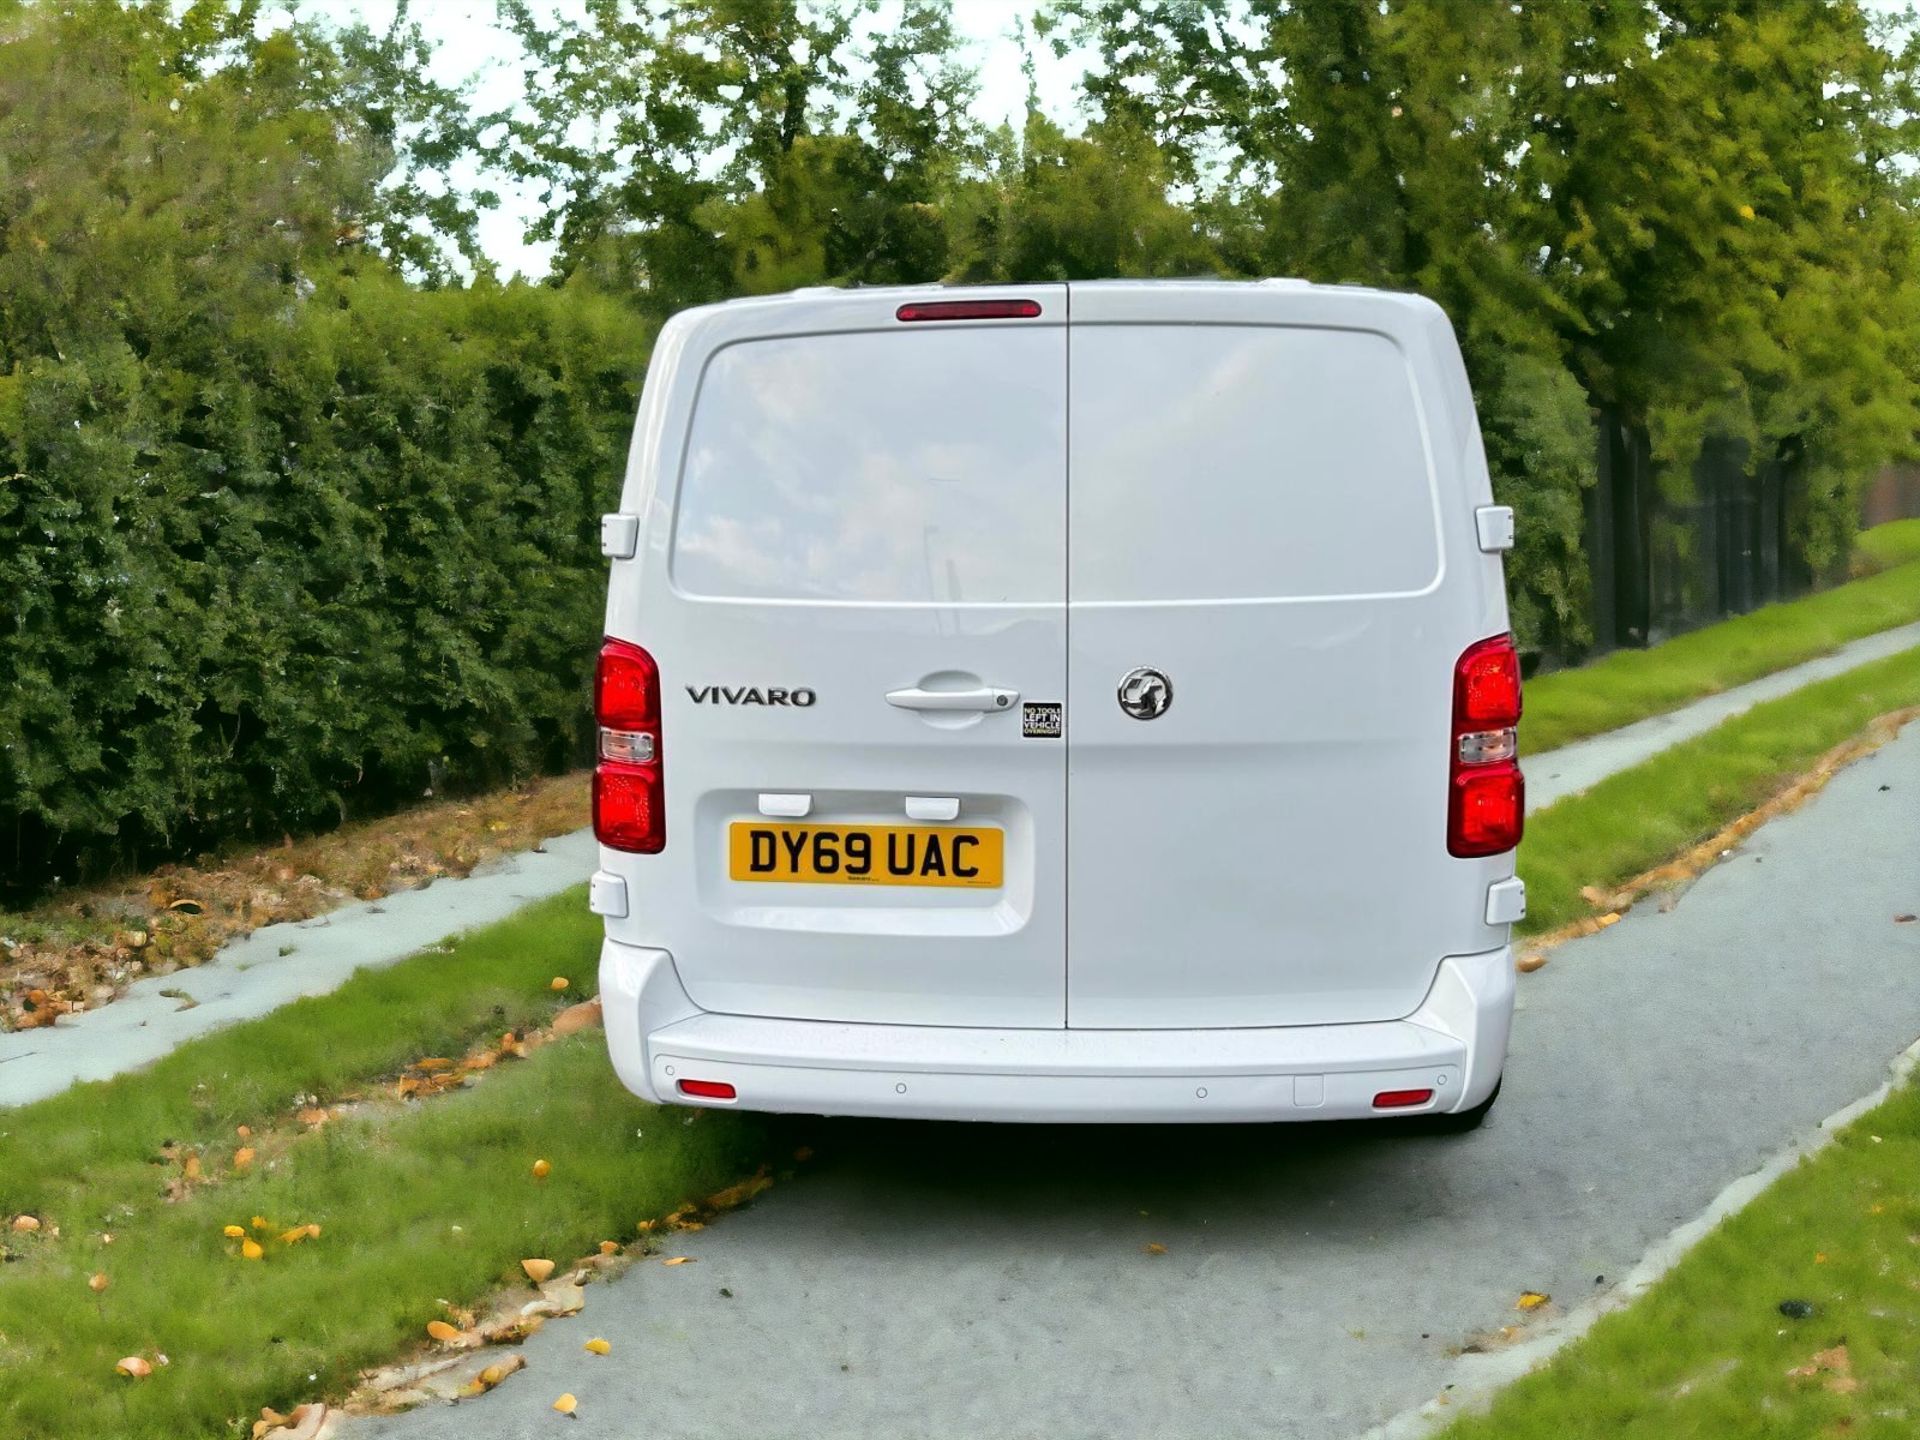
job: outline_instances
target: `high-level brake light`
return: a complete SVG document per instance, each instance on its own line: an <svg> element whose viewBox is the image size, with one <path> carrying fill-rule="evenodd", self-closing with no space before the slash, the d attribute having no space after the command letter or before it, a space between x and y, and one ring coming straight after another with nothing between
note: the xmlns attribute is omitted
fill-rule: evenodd
<svg viewBox="0 0 1920 1440"><path fill-rule="evenodd" d="M896 311L896 319L903 322L1038 318L1043 311L1039 302L1031 299L968 299L902 303Z"/></svg>

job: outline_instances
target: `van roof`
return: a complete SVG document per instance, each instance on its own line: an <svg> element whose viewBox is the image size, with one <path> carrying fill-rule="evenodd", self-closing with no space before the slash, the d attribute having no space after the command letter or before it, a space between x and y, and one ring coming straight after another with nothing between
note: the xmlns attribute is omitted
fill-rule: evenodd
<svg viewBox="0 0 1920 1440"><path fill-rule="evenodd" d="M1315 312L1324 315L1328 306L1349 307L1378 316L1384 311L1403 310L1429 319L1441 309L1426 296L1344 282L1325 284L1289 277L1246 279L1193 277L1173 279L1107 279L1064 282L1070 294L1121 299L1126 296L1151 297L1162 301L1183 291L1217 301L1222 294L1236 291L1261 298L1263 311L1283 294L1293 300L1313 300ZM897 286L812 286L775 294L737 298L680 312L680 316L696 317L753 310L774 312L856 300L900 303L937 297L957 298L1015 294L1033 290L1057 290L1062 282L935 284Z"/></svg>

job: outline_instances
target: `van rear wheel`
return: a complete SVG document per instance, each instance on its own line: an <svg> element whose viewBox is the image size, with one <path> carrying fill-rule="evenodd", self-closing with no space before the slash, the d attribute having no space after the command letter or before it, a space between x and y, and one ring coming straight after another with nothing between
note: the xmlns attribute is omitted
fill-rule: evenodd
<svg viewBox="0 0 1920 1440"><path fill-rule="evenodd" d="M1413 1117L1414 1124L1424 1133L1443 1135L1470 1133L1481 1127L1499 1097L1503 1080L1503 1075L1484 1101L1466 1111Z"/></svg>

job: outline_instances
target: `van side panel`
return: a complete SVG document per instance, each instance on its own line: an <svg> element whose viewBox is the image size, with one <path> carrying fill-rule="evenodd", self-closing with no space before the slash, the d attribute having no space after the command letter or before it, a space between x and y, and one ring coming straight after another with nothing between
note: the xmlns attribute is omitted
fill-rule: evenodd
<svg viewBox="0 0 1920 1440"><path fill-rule="evenodd" d="M1344 1024L1401 1019L1422 1004L1444 955L1485 952L1505 943L1505 929L1484 924L1486 886L1512 872L1512 856L1460 861L1446 852L1452 666L1466 646L1508 627L1497 559L1477 551L1471 509L1487 499L1484 463L1450 328L1435 306L1407 297L1315 288L1111 284L1072 285L1069 477L1069 1026L1140 1029ZM1117 687L1136 666L1163 671L1174 696L1162 715L1138 720L1122 709Z"/></svg>

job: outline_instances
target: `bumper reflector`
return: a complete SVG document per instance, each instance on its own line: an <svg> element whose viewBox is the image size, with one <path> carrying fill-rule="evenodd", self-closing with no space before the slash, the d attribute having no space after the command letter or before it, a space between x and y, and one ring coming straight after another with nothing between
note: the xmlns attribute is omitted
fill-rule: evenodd
<svg viewBox="0 0 1920 1440"><path fill-rule="evenodd" d="M1387 1091L1376 1094L1373 1100L1373 1106L1377 1109L1407 1108L1425 1104L1432 1099L1434 1092L1431 1088Z"/></svg>
<svg viewBox="0 0 1920 1440"><path fill-rule="evenodd" d="M736 1098L736 1089L731 1083L694 1079L680 1079L676 1087L683 1095L716 1100L732 1100Z"/></svg>

